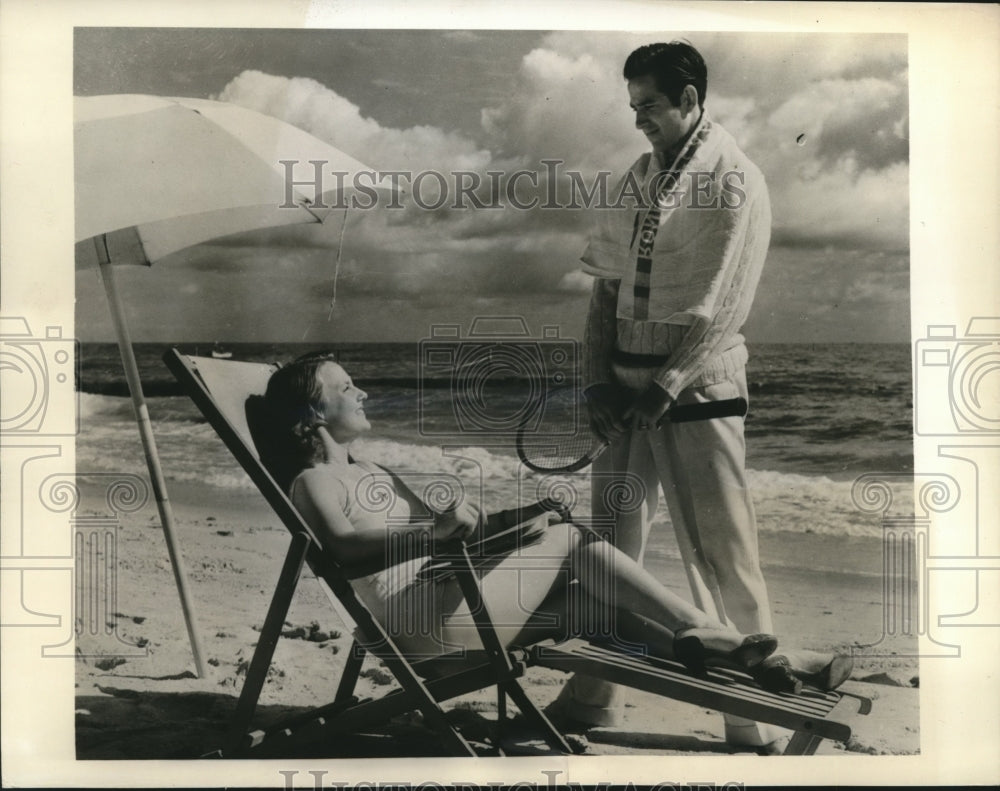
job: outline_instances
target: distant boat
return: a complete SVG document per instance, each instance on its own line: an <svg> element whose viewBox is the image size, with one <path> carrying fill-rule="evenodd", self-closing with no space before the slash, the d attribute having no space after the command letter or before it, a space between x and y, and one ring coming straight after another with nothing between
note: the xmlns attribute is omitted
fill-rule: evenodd
<svg viewBox="0 0 1000 791"><path fill-rule="evenodd" d="M218 359L228 359L233 356L231 351L224 350L217 344L211 351L211 357Z"/></svg>

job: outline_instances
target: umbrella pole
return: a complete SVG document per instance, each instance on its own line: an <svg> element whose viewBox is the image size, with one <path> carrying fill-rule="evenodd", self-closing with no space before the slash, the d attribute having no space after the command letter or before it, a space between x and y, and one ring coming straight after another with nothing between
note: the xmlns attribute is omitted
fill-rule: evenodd
<svg viewBox="0 0 1000 791"><path fill-rule="evenodd" d="M203 679L206 675L202 649L195 625L194 612L189 595L183 562L174 530L173 516L159 459L127 324L123 304L118 290L113 265L103 262L99 265L109 304L127 381L164 534L194 658L197 675Z"/></svg>

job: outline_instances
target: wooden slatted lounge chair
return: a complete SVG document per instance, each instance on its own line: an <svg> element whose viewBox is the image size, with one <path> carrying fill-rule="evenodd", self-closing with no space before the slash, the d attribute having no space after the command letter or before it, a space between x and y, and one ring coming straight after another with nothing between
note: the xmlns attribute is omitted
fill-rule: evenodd
<svg viewBox="0 0 1000 791"><path fill-rule="evenodd" d="M680 663L629 654L617 646L597 645L578 639L511 648L503 648L480 598L478 579L467 548L459 543L448 550L455 574L470 605L485 651L469 652L462 663L445 661L452 657L414 661L404 655L354 591L348 576L320 545L311 530L259 460L246 415L250 396L262 394L276 366L183 355L173 348L164 355L164 361L291 533L291 541L225 743L214 755L221 757L286 755L305 746L331 742L338 734L359 732L408 711L421 711L426 723L441 734L445 751L458 755L477 755L470 744L446 717L440 703L477 690L496 687L498 696L498 730L505 720L508 696L553 750L569 753L570 745L525 693L518 681L531 665L587 674L688 703L781 726L795 731L785 754L812 754L824 738L846 742L852 732L843 718L845 708L868 714L870 701L845 693L807 691L798 696L765 692L748 675L724 670L711 670L707 679L693 677ZM307 562L327 591L333 606L355 637L333 702L266 731L250 730L253 716L303 565ZM380 658L398 681L399 688L377 699L358 700L354 693L366 653ZM513 522L525 514L507 513L503 517Z"/></svg>

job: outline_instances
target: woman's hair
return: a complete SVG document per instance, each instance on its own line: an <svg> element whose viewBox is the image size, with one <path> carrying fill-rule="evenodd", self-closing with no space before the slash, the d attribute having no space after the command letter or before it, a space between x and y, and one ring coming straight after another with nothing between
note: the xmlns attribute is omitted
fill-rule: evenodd
<svg viewBox="0 0 1000 791"><path fill-rule="evenodd" d="M255 439L262 463L285 491L300 472L324 458L323 443L316 429L325 423L320 410L322 387L317 375L322 366L337 359L333 353L324 352L305 355L278 369L270 378L262 401Z"/></svg>

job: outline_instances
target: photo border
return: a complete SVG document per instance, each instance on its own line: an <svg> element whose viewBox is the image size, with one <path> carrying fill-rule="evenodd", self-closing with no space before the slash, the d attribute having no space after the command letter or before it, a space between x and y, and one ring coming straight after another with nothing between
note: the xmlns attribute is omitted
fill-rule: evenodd
<svg viewBox="0 0 1000 791"><path fill-rule="evenodd" d="M913 343L925 339L929 326L953 326L960 337L972 318L995 316L998 303L996 208L998 204L997 104L984 98L1000 95L996 6L740 3L575 3L572 18L552 2L508 3L503 7L456 9L455 5L416 6L286 2L146 3L50 2L40 6L23 0L6 0L0 10L0 130L3 290L1 316L24 316L33 328L61 327L68 338L74 325L73 261L72 54L74 26L304 27L375 28L714 30L905 33L909 40L911 137L910 152L911 328ZM1000 741L996 706L983 702L997 699L1000 628L989 623L955 624L948 637L961 641L961 658L920 660L920 756L817 756L776 760L730 756L598 757L401 760L166 762L74 760L73 661L39 661L39 630L4 628L0 658L2 674L3 780L10 786L284 786L283 769L312 788L311 770L326 770L339 783L535 783L544 788L558 769L557 782L685 782L803 784L803 777L836 784L953 784L997 781L995 747ZM916 435L915 472L947 471L949 447L995 448L996 440ZM73 565L61 546L49 555L18 564L4 554L4 571L66 569ZM4 543L9 546L11 519L47 518L39 503L30 503L18 514L7 484L1 504ZM997 571L997 559L944 555L935 569ZM74 466L72 436L25 446L58 453L70 469ZM948 393L918 393L921 409L949 411ZM47 612L66 611L65 590L55 585ZM929 612L947 613L948 601L930 586ZM981 534L995 528L997 515L979 514ZM968 513L960 509L939 516L943 526ZM996 471L977 467L976 488ZM982 599L981 606L998 608L995 596ZM4 600L18 594L3 586Z"/></svg>

